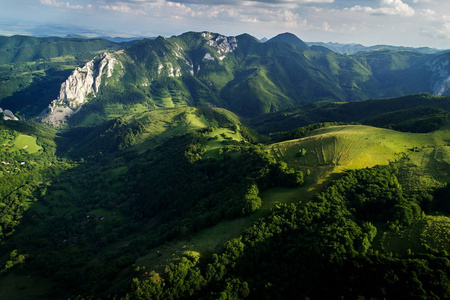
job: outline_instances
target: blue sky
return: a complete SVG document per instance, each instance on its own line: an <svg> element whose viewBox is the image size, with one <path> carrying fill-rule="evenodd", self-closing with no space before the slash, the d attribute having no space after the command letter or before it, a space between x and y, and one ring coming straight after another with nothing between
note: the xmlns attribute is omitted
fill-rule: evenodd
<svg viewBox="0 0 450 300"><path fill-rule="evenodd" d="M283 32L292 32L305 41L360 43L365 45L386 44L421 47L426 46L450 50L450 0L367 0L363 1L341 0L171 0L0 0L0 34L38 34L63 35L71 32L93 35L97 34L115 36L166 36L177 35L187 31L208 31L231 35L248 33L259 38L270 37Z"/></svg>

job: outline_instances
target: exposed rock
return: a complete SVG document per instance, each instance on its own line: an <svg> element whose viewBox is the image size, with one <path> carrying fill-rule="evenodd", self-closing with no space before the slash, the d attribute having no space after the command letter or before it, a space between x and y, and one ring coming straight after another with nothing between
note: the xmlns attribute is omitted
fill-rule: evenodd
<svg viewBox="0 0 450 300"><path fill-rule="evenodd" d="M203 61L214 61L214 57L209 53L206 53L202 60Z"/></svg>
<svg viewBox="0 0 450 300"><path fill-rule="evenodd" d="M4 111L1 107L0 109L0 116L1 116L3 120L11 120L16 121L20 120L12 113L12 111L5 109Z"/></svg>
<svg viewBox="0 0 450 300"><path fill-rule="evenodd" d="M90 96L94 97L96 96L103 81L107 78L112 77L114 69L118 64L122 68L123 68L122 64L111 53L104 53L103 55L99 56L88 62L83 67L75 69L65 82L61 86L59 94L57 99L53 100L46 111L46 115L42 120L42 122L49 123L55 126L61 126L70 115L77 113Z"/></svg>
<svg viewBox="0 0 450 300"><path fill-rule="evenodd" d="M426 64L428 70L432 72L431 86L433 94L444 96L450 95L450 63L448 55L444 55L439 57Z"/></svg>
<svg viewBox="0 0 450 300"><path fill-rule="evenodd" d="M226 57L225 54L228 53L232 53L238 46L236 37L228 37L221 35L214 35L208 32L203 32L202 35L204 38L208 40L206 44L217 49L217 53L220 60L222 60Z"/></svg>

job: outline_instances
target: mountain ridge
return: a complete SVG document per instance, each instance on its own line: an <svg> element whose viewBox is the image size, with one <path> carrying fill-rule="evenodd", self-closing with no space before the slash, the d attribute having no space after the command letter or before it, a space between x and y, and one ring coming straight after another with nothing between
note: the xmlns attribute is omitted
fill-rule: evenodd
<svg viewBox="0 0 450 300"><path fill-rule="evenodd" d="M450 92L449 80L450 72L446 67L450 54L431 55L404 50L384 50L361 52L352 56L342 55L316 48L310 48L294 35L288 33L282 34L264 43L247 34L229 37L216 33L202 32L188 32L181 35L168 38L162 37L137 41L118 54L114 54L120 62L121 76L113 81L106 81L97 88L95 98L108 102L112 101L112 94L123 94L114 102L120 102L120 98L129 99L155 109L161 108L185 106L212 105L225 108L246 117L252 117L318 101L328 100L341 101L351 101L424 92L435 92L444 96ZM292 44L300 45L292 48Z"/></svg>

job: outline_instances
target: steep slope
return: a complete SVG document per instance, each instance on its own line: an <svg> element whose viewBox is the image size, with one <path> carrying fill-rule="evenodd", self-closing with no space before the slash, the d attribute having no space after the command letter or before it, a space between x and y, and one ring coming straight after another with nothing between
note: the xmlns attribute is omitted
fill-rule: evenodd
<svg viewBox="0 0 450 300"><path fill-rule="evenodd" d="M434 58L426 63L426 67L432 74L432 91L434 94L447 96L450 95L450 53L448 52Z"/></svg>

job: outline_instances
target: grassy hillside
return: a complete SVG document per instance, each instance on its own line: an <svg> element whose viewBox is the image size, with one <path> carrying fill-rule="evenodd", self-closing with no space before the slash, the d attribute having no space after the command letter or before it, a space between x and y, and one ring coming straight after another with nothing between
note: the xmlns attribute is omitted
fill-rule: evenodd
<svg viewBox="0 0 450 300"><path fill-rule="evenodd" d="M277 158L295 166L306 168L312 168L324 166L331 166L337 171L348 169L359 169L374 166L380 164L386 164L405 155L409 157L411 162L423 168L427 168L438 176L448 176L448 157L450 149L448 142L449 131L448 127L427 134L407 133L361 125L346 125L342 126L335 126L316 130L309 133L307 137L295 140L291 140L266 146ZM301 154L302 149L306 149L305 154Z"/></svg>

